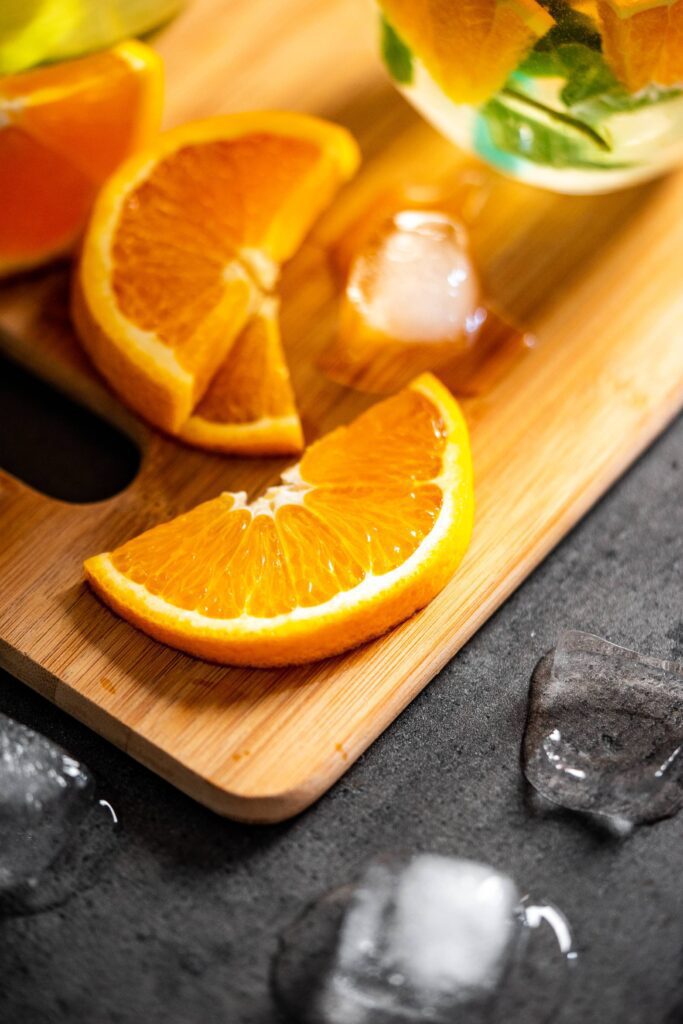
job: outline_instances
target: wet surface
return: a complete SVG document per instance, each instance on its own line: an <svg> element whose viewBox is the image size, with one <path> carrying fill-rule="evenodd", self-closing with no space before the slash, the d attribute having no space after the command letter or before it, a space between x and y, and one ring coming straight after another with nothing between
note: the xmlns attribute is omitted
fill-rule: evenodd
<svg viewBox="0 0 683 1024"><path fill-rule="evenodd" d="M554 805L580 812L618 834L628 834L634 825L653 822L674 815L683 805L683 663L644 656L586 633L567 631L562 634L555 649L541 660L534 671L529 696L529 715L523 746L525 776L537 792Z"/></svg>
<svg viewBox="0 0 683 1024"><path fill-rule="evenodd" d="M121 818L113 855L99 871L96 883L57 906L29 916L4 917L0 923L0 1020L36 1024L276 1024L269 978L279 936L309 903L357 878L369 860L388 850L429 851L488 864L514 879L519 892L560 906L572 924L579 954L575 972L553 1024L679 1024L683 1018L683 889L681 885L682 813L636 831L627 842L618 842L585 825L574 813L536 817L528 809L519 757L526 719L529 679L536 664L566 627L595 633L654 657L683 661L682 569L683 424L681 420L625 477L322 800L300 818L279 826L255 828L220 820L11 677L0 676L0 709L48 736L88 769Z"/></svg>

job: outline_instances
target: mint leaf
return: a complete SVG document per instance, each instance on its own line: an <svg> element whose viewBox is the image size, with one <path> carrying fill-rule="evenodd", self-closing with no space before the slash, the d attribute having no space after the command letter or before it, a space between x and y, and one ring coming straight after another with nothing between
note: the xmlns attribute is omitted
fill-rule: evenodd
<svg viewBox="0 0 683 1024"><path fill-rule="evenodd" d="M605 161L610 149L609 139L598 134L591 126L506 88L494 99L485 104L480 110L479 137L494 150L542 164L560 168L605 166ZM617 166L610 159L609 166Z"/></svg>
<svg viewBox="0 0 683 1024"><path fill-rule="evenodd" d="M589 17L571 9L564 0L551 0L545 5L556 19L556 23L536 45L519 68L520 74L533 77L561 77L566 83L561 94L561 100L568 109L607 93L619 94L621 100L627 95L607 64L601 51L601 39L596 27Z"/></svg>
<svg viewBox="0 0 683 1024"><path fill-rule="evenodd" d="M567 82L561 93L561 98L568 108L599 95L610 92L620 93L625 92L606 63L601 53L579 43L566 43L559 46L556 52L564 71Z"/></svg>
<svg viewBox="0 0 683 1024"><path fill-rule="evenodd" d="M531 77L563 77L565 69L559 56L555 50L545 51L535 49L530 51L525 59L519 66L516 74Z"/></svg>
<svg viewBox="0 0 683 1024"><path fill-rule="evenodd" d="M556 26L537 44L510 79L509 86L526 92L524 79L550 77L565 79L560 95L561 101L571 115L594 127L599 126L600 121L616 113L634 110L653 103L657 103L680 94L680 90L652 88L634 95L630 94L614 75L601 52L599 38L596 47L590 36L586 37L584 30L554 34L564 26Z"/></svg>
<svg viewBox="0 0 683 1024"><path fill-rule="evenodd" d="M381 16L381 51L384 62L392 77L400 84L410 84L413 80L413 57L411 51L384 16Z"/></svg>

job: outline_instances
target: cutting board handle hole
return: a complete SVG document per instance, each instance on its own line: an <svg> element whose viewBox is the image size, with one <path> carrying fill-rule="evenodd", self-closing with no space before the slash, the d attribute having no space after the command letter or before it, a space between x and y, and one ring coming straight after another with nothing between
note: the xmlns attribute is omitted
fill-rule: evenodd
<svg viewBox="0 0 683 1024"><path fill-rule="evenodd" d="M12 361L0 356L0 467L36 490L50 497L72 503L88 503L109 499L126 488L136 476L141 462L140 451L132 440L111 424L73 401Z"/></svg>

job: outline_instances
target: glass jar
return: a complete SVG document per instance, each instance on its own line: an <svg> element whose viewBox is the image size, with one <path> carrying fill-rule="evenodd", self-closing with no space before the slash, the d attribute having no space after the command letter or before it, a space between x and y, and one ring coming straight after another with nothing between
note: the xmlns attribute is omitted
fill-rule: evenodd
<svg viewBox="0 0 683 1024"><path fill-rule="evenodd" d="M415 107L447 137L504 172L528 183L565 193L598 193L618 189L656 176L683 161L683 0L454 0L450 5L429 0L382 0L382 56L396 84Z"/></svg>

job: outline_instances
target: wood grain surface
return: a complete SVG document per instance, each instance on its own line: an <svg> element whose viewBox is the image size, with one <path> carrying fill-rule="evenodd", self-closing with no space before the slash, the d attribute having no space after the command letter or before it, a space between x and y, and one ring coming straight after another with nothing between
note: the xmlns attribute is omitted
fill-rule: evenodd
<svg viewBox="0 0 683 1024"><path fill-rule="evenodd" d="M257 492L278 477L283 461L225 459L191 450L148 429L118 404L96 377L73 338L66 307L69 267L60 267L5 285L0 292L1 345L17 358L129 432L144 450L140 474L124 493L100 503L79 507L48 499L0 472L0 662L24 681L221 815L267 823L295 815L322 794L392 721L655 436L683 404L683 294L679 278L683 233L683 176L601 198L559 198L487 175L486 203L474 227L474 244L490 296L536 334L536 346L490 360L462 402L473 437L477 514L473 544L457 576L428 608L384 638L343 657L303 668L273 671L221 668L176 653L137 632L101 605L82 582L82 560L226 488ZM196 0L155 40L167 67L167 124L234 108L287 107L315 112L342 122L355 132L365 153L363 171L319 225L283 275L283 332L308 441L355 415L370 399L331 382L315 365L334 336L339 286L328 255L361 212L397 183L455 182L461 157L415 115L391 87L377 58L372 6L362 0Z"/></svg>

